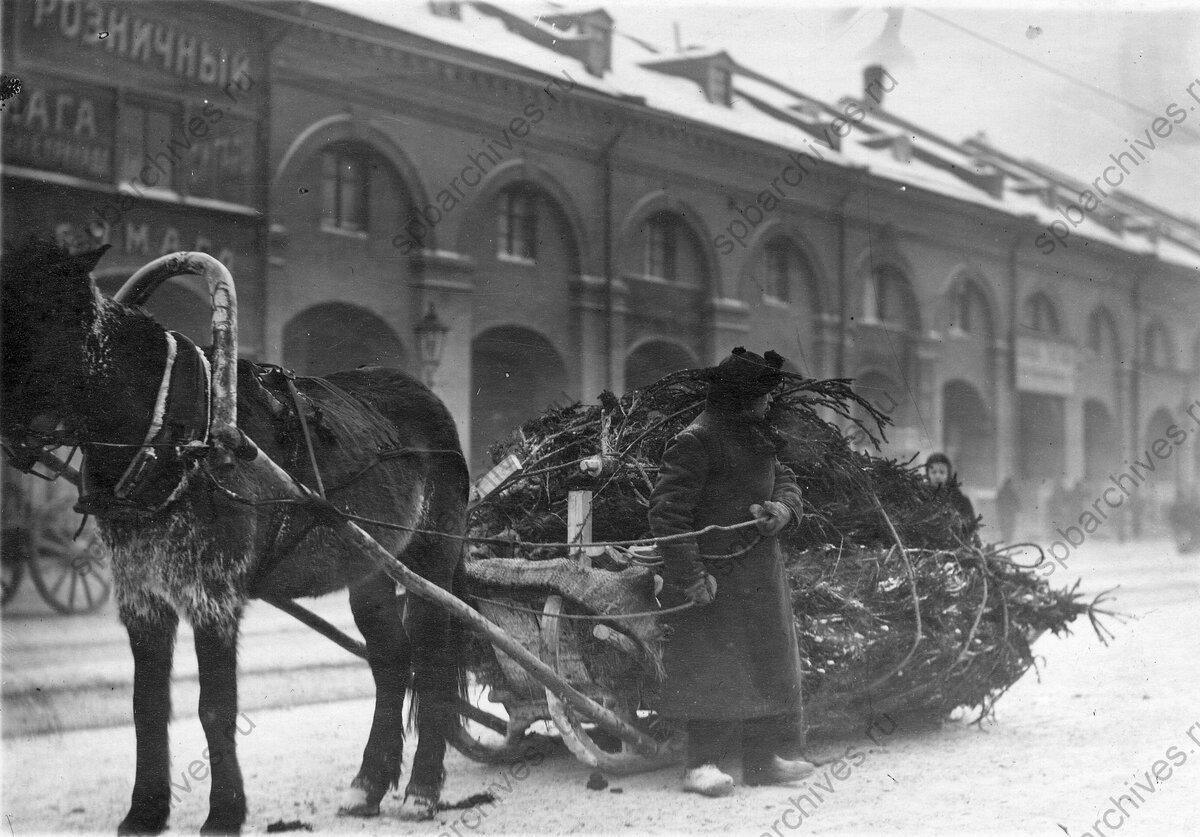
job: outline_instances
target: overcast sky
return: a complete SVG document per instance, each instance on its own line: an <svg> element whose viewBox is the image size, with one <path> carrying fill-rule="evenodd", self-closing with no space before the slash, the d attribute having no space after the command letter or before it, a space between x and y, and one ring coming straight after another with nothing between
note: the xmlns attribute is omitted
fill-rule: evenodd
<svg viewBox="0 0 1200 837"><path fill-rule="evenodd" d="M958 141L983 129L989 141L1019 157L1035 159L1091 182L1132 139L1142 137L1173 102L1188 114L1166 140L1149 135L1156 148L1124 181L1127 192L1200 220L1200 102L1187 94L1189 83L1200 98L1200 8L1157 4L1055 4L1048 9L1013 9L1010 4L982 3L971 6L847 7L839 10L798 2L751 3L744 5L667 1L648 6L630 2L601 2L624 30L673 48L676 21L684 44L724 48L737 60L830 101L859 90L863 65L881 59L900 84L884 104L900 115Z"/></svg>

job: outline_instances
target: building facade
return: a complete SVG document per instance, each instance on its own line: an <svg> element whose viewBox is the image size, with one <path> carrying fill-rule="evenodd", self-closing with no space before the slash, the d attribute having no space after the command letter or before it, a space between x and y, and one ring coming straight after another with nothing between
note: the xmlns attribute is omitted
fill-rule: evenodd
<svg viewBox="0 0 1200 837"><path fill-rule="evenodd" d="M594 401L602 390L626 391L676 369L714 363L736 345L780 351L797 372L848 378L893 421L884 452L905 458L945 449L984 511L1002 480L1015 477L1031 512L1060 483L1084 483L1089 501L1142 459L1138 494L1150 512L1200 475L1200 447L1191 434L1200 414L1200 233L1193 223L1148 206L1114 201L1080 228L1089 245L1047 252L1039 237L1077 191L1066 177L1020 164L982 142L951 143L893 118L886 108L887 72L868 74L861 94L834 105L819 103L739 65L723 52L631 56L613 41L612 20L604 11L550 15L534 23L489 4L438 3L397 25L314 4L195 3L167 17L159 5L44 1L6 3L6 34L26 91L4 111L4 232L52 228L64 241L85 232L115 245L100 282L108 287L158 253L195 247L234 261L246 354L315 375L368 362L418 369L414 327L431 307L450 330L433 385L455 416L477 474L489 466L488 445L551 402ZM195 331L194 300L181 283L151 307ZM163 173L152 164L171 139L191 147Z"/></svg>
<svg viewBox="0 0 1200 837"><path fill-rule="evenodd" d="M268 66L253 46L262 24L223 6L108 2L43 2L4 3L4 47L7 73L21 80L21 92L6 102L3 112L3 236L11 242L33 233L52 234L69 247L112 246L96 276L103 291L114 292L131 272L159 255L180 250L202 250L219 258L236 273L244 311L261 310L265 261L265 115ZM148 307L167 324L209 342L207 293L185 281L166 285ZM242 343L251 355L262 351L262 322L253 315L242 322Z"/></svg>

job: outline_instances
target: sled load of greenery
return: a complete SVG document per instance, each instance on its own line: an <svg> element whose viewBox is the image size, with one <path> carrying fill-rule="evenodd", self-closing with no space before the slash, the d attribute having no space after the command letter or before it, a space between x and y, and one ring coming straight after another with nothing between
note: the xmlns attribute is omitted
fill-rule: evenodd
<svg viewBox="0 0 1200 837"><path fill-rule="evenodd" d="M997 699L1034 664L1029 644L1045 631L1064 634L1077 616L1087 615L1098 632L1101 597L1086 603L1077 588L1053 589L1037 569L1014 562L1013 548L980 541L977 521L964 521L944 497L930 488L914 465L856 450L854 441L876 446L890 421L854 392L849 380L817 380L788 375L775 395L769 419L784 463L795 472L805 500L802 520L781 535L805 668L806 720L809 730L861 730L880 712L942 718L963 706L987 716ZM475 557L561 558L563 549L536 545L567 540L567 490L579 487L580 461L604 453L614 465L593 483L593 541L625 541L649 537L647 506L664 449L703 409L705 385L699 370L685 370L620 398L604 393L599 404L550 408L489 450L494 463L514 453L525 467L472 510L473 536L511 539L515 547L476 546Z"/></svg>

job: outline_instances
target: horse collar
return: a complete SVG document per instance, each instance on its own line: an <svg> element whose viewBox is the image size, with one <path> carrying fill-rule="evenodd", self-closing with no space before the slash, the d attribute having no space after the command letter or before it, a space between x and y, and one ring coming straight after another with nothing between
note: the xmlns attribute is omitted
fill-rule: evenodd
<svg viewBox="0 0 1200 837"><path fill-rule="evenodd" d="M211 403L211 370L204 352L185 336L177 332L164 332L167 349L161 381L142 444L136 449L128 465L110 491L96 485L90 479L86 456L82 467L83 492L76 510L83 512L107 512L126 511L152 513L159 511L178 497L196 460L192 454L203 452L208 437Z"/></svg>

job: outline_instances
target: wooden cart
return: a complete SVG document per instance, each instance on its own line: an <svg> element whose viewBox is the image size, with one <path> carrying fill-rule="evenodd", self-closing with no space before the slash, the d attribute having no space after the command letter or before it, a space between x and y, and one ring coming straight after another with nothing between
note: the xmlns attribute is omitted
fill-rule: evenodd
<svg viewBox="0 0 1200 837"><path fill-rule="evenodd" d="M3 493L0 498L3 509L3 533L0 545L0 562L3 566L3 603L7 604L17 591L26 573L42 598L56 612L69 615L93 612L105 604L112 593L108 551L100 539L94 523L88 520L81 528L81 518L73 510L78 495L72 483L61 480L52 482L21 474L11 467L1 466L3 470Z"/></svg>

